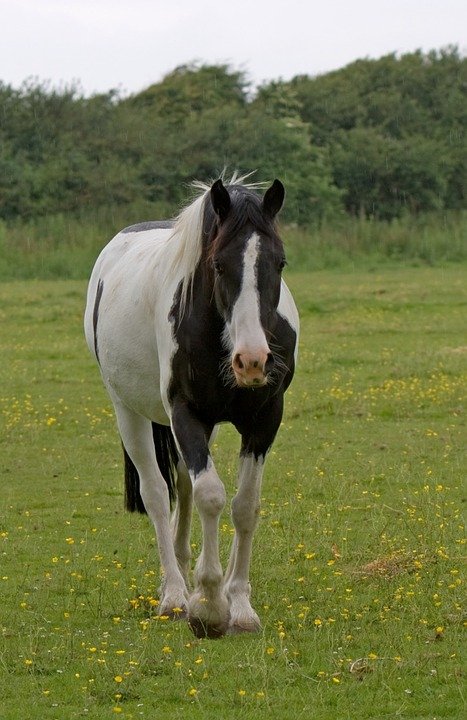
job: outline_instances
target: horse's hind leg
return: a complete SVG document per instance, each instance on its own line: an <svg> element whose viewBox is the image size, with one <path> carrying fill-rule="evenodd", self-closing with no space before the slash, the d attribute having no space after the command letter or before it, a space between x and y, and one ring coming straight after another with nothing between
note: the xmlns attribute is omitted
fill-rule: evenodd
<svg viewBox="0 0 467 720"><path fill-rule="evenodd" d="M141 497L148 515L153 523L156 533L163 576L163 585L159 611L159 615L172 615L186 612L187 596L186 584L178 565L170 525L170 505L168 487L157 464L151 422L145 418L135 413L122 404L115 403L118 426L124 446L139 475Z"/></svg>

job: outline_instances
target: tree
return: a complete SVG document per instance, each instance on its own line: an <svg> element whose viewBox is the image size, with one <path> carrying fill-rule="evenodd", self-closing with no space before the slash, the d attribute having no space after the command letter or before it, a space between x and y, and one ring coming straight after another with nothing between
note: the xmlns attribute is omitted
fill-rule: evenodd
<svg viewBox="0 0 467 720"><path fill-rule="evenodd" d="M405 211L417 212L438 209L444 205L450 169L444 148L434 141L417 135L402 141L381 134L376 130L365 128L357 128L338 134L331 148L331 153L334 175L337 185L343 189L346 208L351 213L387 219L399 216Z"/></svg>
<svg viewBox="0 0 467 720"><path fill-rule="evenodd" d="M245 106L247 99L248 84L243 72L231 70L227 65L212 66L208 65L199 65L195 64L180 66L163 78L162 82L152 85L144 91L132 97L126 102L131 106L140 110L144 108L163 117L170 118L171 122L182 124L189 115L197 114L210 109L230 105L237 108Z"/></svg>
<svg viewBox="0 0 467 720"><path fill-rule="evenodd" d="M290 81L264 84L253 98L244 73L228 67L196 64L182 66L137 95L123 99L112 91L85 99L77 86L56 88L31 80L18 89L0 83L0 218L32 218L43 214L93 212L103 207L132 205L136 218L139 211L156 216L174 214L186 197L186 184L195 178L206 180L217 176L225 166L242 171L258 170L258 179L269 181L279 175L287 185L287 201L283 216L289 223L316 224L339 213L344 204L349 213L391 218L405 212L464 207L467 161L465 130L467 123L467 62L454 47L426 54L419 51L398 57L394 53L376 60L359 60L337 71L316 77L299 76Z"/></svg>

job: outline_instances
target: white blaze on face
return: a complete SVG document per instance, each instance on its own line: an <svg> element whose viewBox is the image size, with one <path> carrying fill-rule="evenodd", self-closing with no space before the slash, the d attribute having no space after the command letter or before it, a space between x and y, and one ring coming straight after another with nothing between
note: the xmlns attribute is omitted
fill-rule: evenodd
<svg viewBox="0 0 467 720"><path fill-rule="evenodd" d="M239 295L233 307L231 318L227 325L227 330L232 351L232 366L238 382L245 385L265 383L264 369L270 351L260 319L260 309L257 279L257 265L260 246L258 234L254 233L247 242L243 258L243 267L241 287Z"/></svg>

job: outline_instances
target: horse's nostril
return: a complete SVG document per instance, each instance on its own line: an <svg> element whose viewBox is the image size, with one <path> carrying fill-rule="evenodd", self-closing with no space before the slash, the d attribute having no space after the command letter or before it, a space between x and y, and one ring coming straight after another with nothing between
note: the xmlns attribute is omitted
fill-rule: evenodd
<svg viewBox="0 0 467 720"><path fill-rule="evenodd" d="M242 363L240 354L238 353L237 353L234 358L233 364L237 369L242 370L244 367L243 363Z"/></svg>

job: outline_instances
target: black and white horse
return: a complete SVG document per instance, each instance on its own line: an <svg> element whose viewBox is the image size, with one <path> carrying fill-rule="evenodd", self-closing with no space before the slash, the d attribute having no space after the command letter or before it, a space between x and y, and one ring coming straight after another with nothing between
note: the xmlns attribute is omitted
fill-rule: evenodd
<svg viewBox="0 0 467 720"><path fill-rule="evenodd" d="M163 577L159 610L161 615L186 616L196 636L218 637L224 634L259 630L260 622L250 603L249 572L253 535L258 520L263 466L282 419L284 392L291 381L295 367L298 333L298 314L290 292L280 276L286 260L274 220L284 200L284 187L277 179L261 198L253 187L234 177L226 187L220 178L211 186L198 184L199 196L172 222L149 222L125 228L100 252L89 283L85 323L87 344L98 361L104 383L113 402L124 449L127 510L146 512L155 526ZM241 437L238 484L231 511L235 532L227 571L223 574L219 556L218 524L227 497L209 451L219 423L232 422ZM189 592L190 532L193 499L202 524L202 549L195 566L193 591Z"/></svg>

